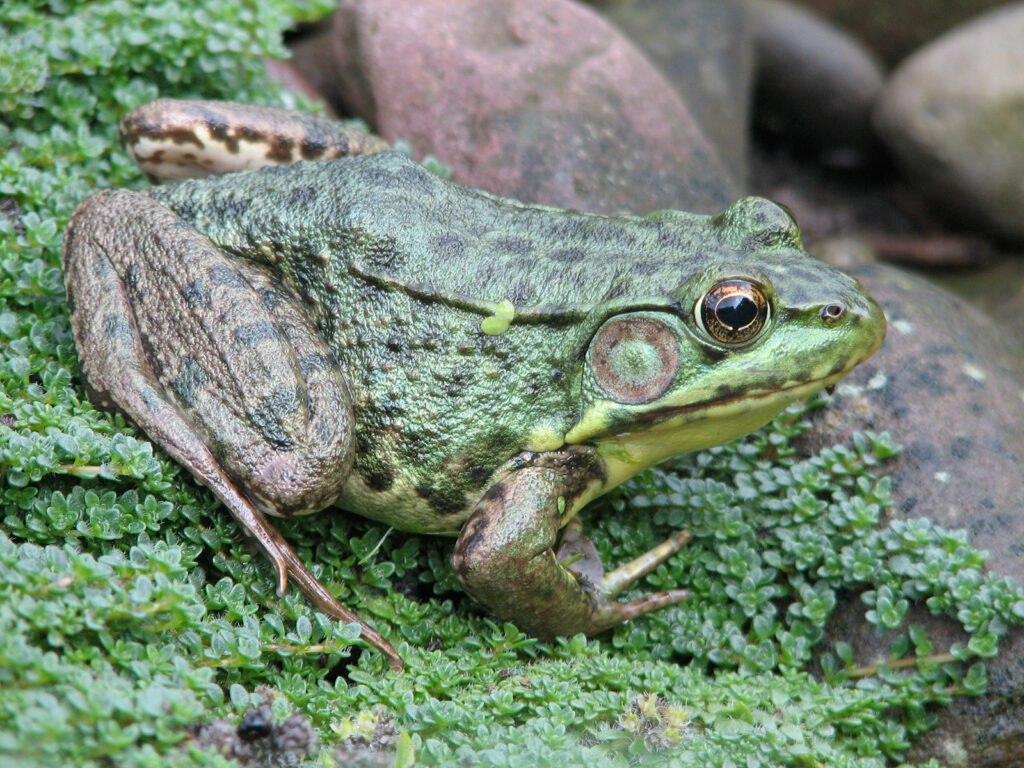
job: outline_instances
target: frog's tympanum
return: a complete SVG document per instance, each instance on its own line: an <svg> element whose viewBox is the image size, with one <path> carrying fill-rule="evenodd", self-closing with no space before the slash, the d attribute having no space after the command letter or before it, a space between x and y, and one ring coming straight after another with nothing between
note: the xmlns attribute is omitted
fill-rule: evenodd
<svg viewBox="0 0 1024 768"><path fill-rule="evenodd" d="M85 384L96 405L120 410L217 495L271 558L281 592L290 577L317 607L336 618L361 623L366 640L400 665L392 645L345 607L316 579L267 520L337 506L402 530L458 536L451 562L466 591L493 614L539 636L596 633L687 596L681 589L619 603L614 596L683 546L685 532L608 575L570 553L588 549L575 516L588 502L665 457L725 442L756 429L797 399L836 382L880 346L886 326L879 308L852 279L807 255L789 212L765 199L744 198L716 216L662 210L645 216L606 216L525 204L445 181L399 153L387 151L181 181L143 193L112 189L94 194L75 212L64 244L67 293ZM382 148L374 142L331 135L327 123L228 104L160 101L130 115L121 128L127 145L153 175L185 165L201 169L234 158L236 168Z"/></svg>

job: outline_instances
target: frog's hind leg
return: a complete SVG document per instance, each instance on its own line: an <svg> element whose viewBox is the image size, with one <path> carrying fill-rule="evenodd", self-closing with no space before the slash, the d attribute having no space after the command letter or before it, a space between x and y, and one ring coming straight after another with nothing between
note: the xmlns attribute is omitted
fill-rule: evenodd
<svg viewBox="0 0 1024 768"><path fill-rule="evenodd" d="M138 107L125 116L120 125L120 139L135 161L153 180L163 181L292 163L302 160L316 160L377 153L391 148L386 141L351 122L332 120L321 116L279 108L209 100L185 100L162 98Z"/></svg>
<svg viewBox="0 0 1024 768"><path fill-rule="evenodd" d="M109 189L90 198L74 214L65 239L65 271L71 319L87 389L96 405L120 410L218 496L270 558L277 572L279 593L283 593L289 576L324 613L361 625L365 639L397 665L402 662L390 644L343 605L312 575L264 515L289 515L319 510L336 500L352 467L352 401L335 359L306 316L301 304L259 268L228 256L163 205L140 193Z"/></svg>

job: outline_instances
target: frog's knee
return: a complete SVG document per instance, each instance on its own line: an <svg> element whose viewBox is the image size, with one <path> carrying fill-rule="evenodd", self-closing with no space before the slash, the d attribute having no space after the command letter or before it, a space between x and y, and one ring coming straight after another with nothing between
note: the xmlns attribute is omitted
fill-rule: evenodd
<svg viewBox="0 0 1024 768"><path fill-rule="evenodd" d="M133 239L131 231L135 224L140 210L157 203L141 193L123 189L108 189L97 192L82 202L74 212L69 222L65 238L63 260L65 274L76 262L89 261L98 257L105 260L124 249L126 241Z"/></svg>
<svg viewBox="0 0 1024 768"><path fill-rule="evenodd" d="M252 470L245 484L247 494L257 507L269 515L283 517L306 514L318 511L334 503L340 494L351 467L352 457L350 452L338 452L333 456L316 456L276 453Z"/></svg>

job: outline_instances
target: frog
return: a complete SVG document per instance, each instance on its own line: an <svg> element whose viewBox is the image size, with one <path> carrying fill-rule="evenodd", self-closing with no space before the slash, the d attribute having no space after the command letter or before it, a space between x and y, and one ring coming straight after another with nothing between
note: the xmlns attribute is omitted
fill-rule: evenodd
<svg viewBox="0 0 1024 768"><path fill-rule="evenodd" d="M378 139L323 118L280 109L219 102L162 99L128 113L121 123L122 142L149 176L174 182L141 190L111 189L96 192L77 207L66 232L63 259L68 305L84 388L98 408L121 412L216 496L271 561L279 596L293 581L315 608L340 621L359 623L362 639L399 669L403 659L384 635L339 601L291 548L269 519L341 509L405 532L453 536L452 568L466 593L492 615L540 638L598 633L689 597L682 587L620 601L618 596L685 546L690 532L682 530L638 558L607 572L582 527L580 510L640 472L668 458L733 440L759 428L799 399L833 386L881 345L887 325L881 309L855 280L807 254L789 209L760 197L745 197L714 215L673 210L611 216L518 201L448 181Z"/></svg>

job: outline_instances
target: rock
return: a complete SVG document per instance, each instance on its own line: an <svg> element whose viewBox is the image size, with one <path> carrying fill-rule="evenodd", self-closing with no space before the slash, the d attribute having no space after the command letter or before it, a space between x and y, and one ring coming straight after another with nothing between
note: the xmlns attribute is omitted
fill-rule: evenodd
<svg viewBox="0 0 1024 768"><path fill-rule="evenodd" d="M323 93L316 88L291 62L275 59L265 58L264 63L266 76L270 81L279 83L287 91L300 95L311 102L324 102L325 98ZM332 118L337 117L328 104L324 111L325 116Z"/></svg>
<svg viewBox="0 0 1024 768"><path fill-rule="evenodd" d="M848 31L864 42L889 65L895 64L914 49L932 40L962 21L987 9L1003 4L1004 0L880 0L801 0L801 4L811 8L835 25Z"/></svg>
<svg viewBox="0 0 1024 768"><path fill-rule="evenodd" d="M991 320L956 297L922 279L880 263L849 268L858 246L834 241L824 252L827 262L843 261L884 309L891 325L883 348L838 386L832 408L820 410L815 430L808 433L808 446L827 445L859 429L888 430L905 451L885 467L893 478L895 504L883 521L926 517L950 529L967 529L972 547L989 551L988 569L1024 585L1024 380L1021 376L1024 351L1019 342L999 332ZM968 756L971 768L1019 768L1024 759L1024 630L1016 627L1001 643L999 656L988 661L989 691L981 697L955 697L951 705L934 710L940 722L915 745L909 758L916 762L935 756L946 766L964 765L956 756ZM829 643L842 639L856 648L856 664L870 664L886 657L891 637L876 638L875 628L864 621L863 606L856 602L837 612L829 627ZM920 605L909 620L925 628L938 650L964 639L958 621L932 616Z"/></svg>
<svg viewBox="0 0 1024 768"><path fill-rule="evenodd" d="M960 27L913 55L898 69L883 92L874 116L876 128L913 184L951 214L972 226L982 226L1000 236L1024 242L1024 113L1024 3L1017 2L991 12Z"/></svg>
<svg viewBox="0 0 1024 768"><path fill-rule="evenodd" d="M744 0L590 0L616 27L622 31L655 63L691 109L704 133L716 147L732 178L742 184L747 175L748 129L754 58L753 43L753 14Z"/></svg>
<svg viewBox="0 0 1024 768"><path fill-rule="evenodd" d="M457 5L439 0L346 0L337 11L332 37L337 76L335 94L388 140L407 139L419 153L431 153L452 167L456 181L523 200L604 212L627 210L639 213L669 207L706 212L723 210L737 195L737 189L686 105L659 71L621 34L595 12L567 0L539 2L489 0Z"/></svg>
<svg viewBox="0 0 1024 768"><path fill-rule="evenodd" d="M755 121L761 126L828 165L845 168L864 165L877 150L877 142L870 124L870 115L884 82L880 65L864 47L848 35L795 5L774 0L750 0L757 20L757 83L754 110Z"/></svg>

